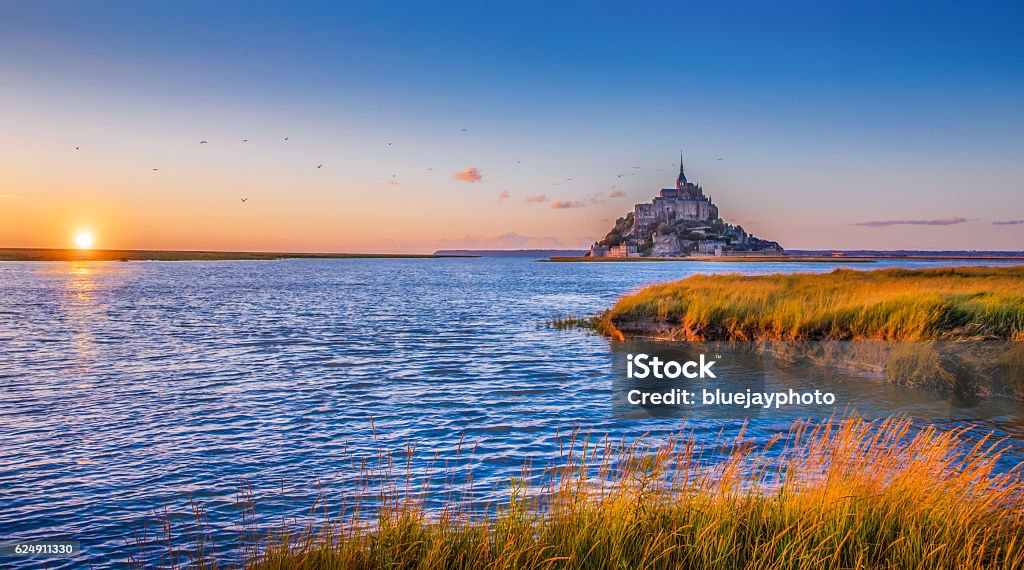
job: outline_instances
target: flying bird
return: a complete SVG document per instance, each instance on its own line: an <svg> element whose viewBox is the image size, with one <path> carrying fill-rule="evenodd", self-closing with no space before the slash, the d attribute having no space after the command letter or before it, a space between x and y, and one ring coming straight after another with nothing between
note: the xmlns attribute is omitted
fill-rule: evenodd
<svg viewBox="0 0 1024 570"><path fill-rule="evenodd" d="M202 140L198 143L201 144L208 144L206 140Z"/></svg>
<svg viewBox="0 0 1024 570"><path fill-rule="evenodd" d="M79 148L81 147L77 146L76 145L75 150L79 150Z"/></svg>
<svg viewBox="0 0 1024 570"><path fill-rule="evenodd" d="M624 174L619 174L618 173L617 178L621 178L625 176Z"/></svg>
<svg viewBox="0 0 1024 570"><path fill-rule="evenodd" d="M322 168L323 165L321 164L323 163L317 165L318 170L319 169Z"/></svg>
<svg viewBox="0 0 1024 570"><path fill-rule="evenodd" d="M284 141L288 141L289 139L290 138L286 136L285 138L284 136Z"/></svg>
<svg viewBox="0 0 1024 570"><path fill-rule="evenodd" d="M468 132L468 129L464 128L460 129L460 132Z"/></svg>
<svg viewBox="0 0 1024 570"><path fill-rule="evenodd" d="M392 146L393 143L389 142L385 144L387 145L385 146L390 146L388 147Z"/></svg>
<svg viewBox="0 0 1024 570"><path fill-rule="evenodd" d="M152 171L158 171L158 170L157 168L153 168Z"/></svg>
<svg viewBox="0 0 1024 570"><path fill-rule="evenodd" d="M715 160L720 161L725 160L721 157L720 157Z"/></svg>
<svg viewBox="0 0 1024 570"><path fill-rule="evenodd" d="M243 144L244 143L248 142L248 139L242 139Z"/></svg>
<svg viewBox="0 0 1024 570"><path fill-rule="evenodd" d="M433 169L435 168L431 167L426 169L429 171L435 170Z"/></svg>
<svg viewBox="0 0 1024 570"><path fill-rule="evenodd" d="M517 160L516 162L517 164L521 164L521 160Z"/></svg>
<svg viewBox="0 0 1024 570"><path fill-rule="evenodd" d="M243 203L247 202L248 198L240 198Z"/></svg>

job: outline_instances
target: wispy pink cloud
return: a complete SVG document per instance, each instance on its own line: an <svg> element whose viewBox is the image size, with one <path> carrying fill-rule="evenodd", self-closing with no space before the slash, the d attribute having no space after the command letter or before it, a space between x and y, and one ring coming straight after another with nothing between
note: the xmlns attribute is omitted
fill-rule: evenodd
<svg viewBox="0 0 1024 570"><path fill-rule="evenodd" d="M898 225L914 225L937 226L946 226L960 224L969 221L967 218L957 217L927 220L890 220L870 221L854 223L853 225L871 227L884 227Z"/></svg>
<svg viewBox="0 0 1024 570"><path fill-rule="evenodd" d="M507 199L511 197L511 193L506 190L503 190L498 193L498 199L501 200Z"/></svg>
<svg viewBox="0 0 1024 570"><path fill-rule="evenodd" d="M1024 224L1024 219L1020 219L1016 220L994 221L991 223L994 225L998 225L1002 226L1007 225L1017 225Z"/></svg>
<svg viewBox="0 0 1024 570"><path fill-rule="evenodd" d="M546 195L541 194L537 195L529 196L524 200L529 203L541 203L549 201Z"/></svg>
<svg viewBox="0 0 1024 570"><path fill-rule="evenodd" d="M482 173L475 167L469 167L464 170L459 172L454 175L455 179L471 183L479 182L482 178Z"/></svg>
<svg viewBox="0 0 1024 570"><path fill-rule="evenodd" d="M551 203L551 207L555 209L563 209L576 208L585 206L585 203L580 201L556 201Z"/></svg>
<svg viewBox="0 0 1024 570"><path fill-rule="evenodd" d="M621 190L615 189L609 195L610 198L615 198L624 197L625 193Z"/></svg>

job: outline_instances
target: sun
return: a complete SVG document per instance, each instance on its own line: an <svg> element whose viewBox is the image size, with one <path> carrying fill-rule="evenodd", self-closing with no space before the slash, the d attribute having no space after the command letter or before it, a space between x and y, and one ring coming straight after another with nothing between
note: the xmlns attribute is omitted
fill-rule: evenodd
<svg viewBox="0 0 1024 570"><path fill-rule="evenodd" d="M79 231L75 236L75 240L76 246L80 249L87 249L91 248L94 242L94 237L92 233L88 231Z"/></svg>

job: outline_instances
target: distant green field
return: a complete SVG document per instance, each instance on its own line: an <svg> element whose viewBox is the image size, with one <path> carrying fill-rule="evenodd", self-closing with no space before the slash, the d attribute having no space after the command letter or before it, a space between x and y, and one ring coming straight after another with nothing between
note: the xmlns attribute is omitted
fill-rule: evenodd
<svg viewBox="0 0 1024 570"><path fill-rule="evenodd" d="M356 258L421 258L466 257L470 256L460 256L417 254L379 254L251 252L198 251L148 250L98 250L62 249L27 249L0 248L0 261L141 261L145 260L160 261L209 261L232 260L268 260L298 258L331 259Z"/></svg>

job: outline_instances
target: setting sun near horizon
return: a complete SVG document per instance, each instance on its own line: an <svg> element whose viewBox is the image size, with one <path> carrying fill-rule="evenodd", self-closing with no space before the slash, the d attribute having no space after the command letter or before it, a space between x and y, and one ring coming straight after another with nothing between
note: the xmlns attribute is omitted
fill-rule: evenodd
<svg viewBox="0 0 1024 570"><path fill-rule="evenodd" d="M85 230L81 230L75 234L74 238L75 244L78 249L90 249L94 243L94 236L92 232Z"/></svg>

